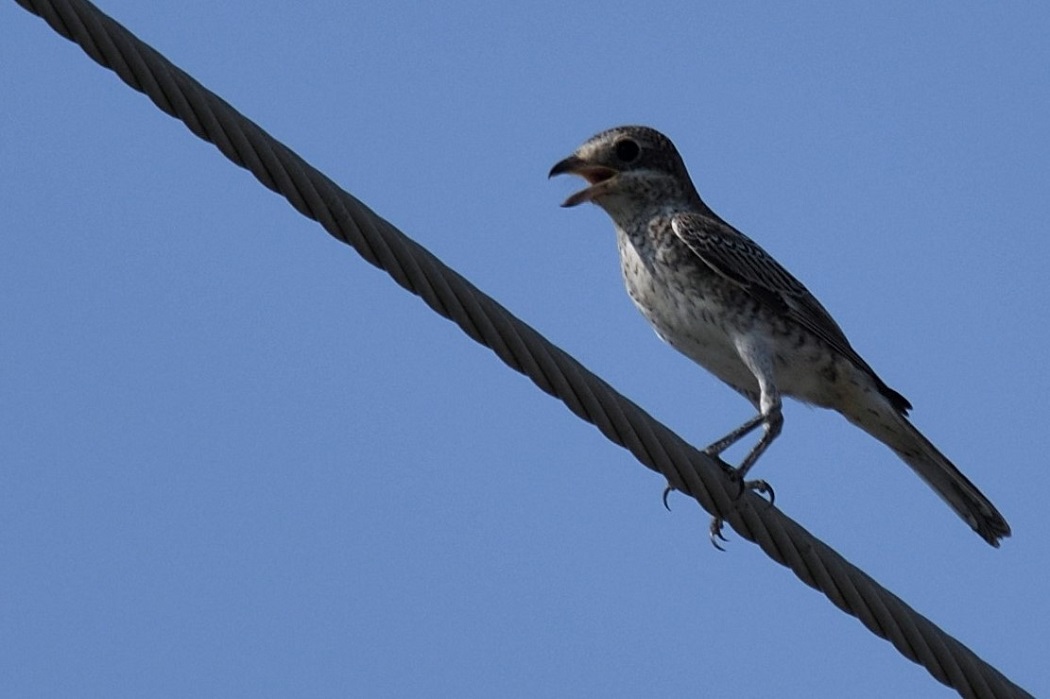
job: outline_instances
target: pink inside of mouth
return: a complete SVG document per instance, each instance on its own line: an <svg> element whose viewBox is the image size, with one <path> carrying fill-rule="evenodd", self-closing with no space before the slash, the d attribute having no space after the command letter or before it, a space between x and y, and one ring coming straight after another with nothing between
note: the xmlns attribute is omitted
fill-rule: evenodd
<svg viewBox="0 0 1050 699"><path fill-rule="evenodd" d="M614 170L603 167L587 167L578 172L589 184L593 185L608 180L616 174Z"/></svg>

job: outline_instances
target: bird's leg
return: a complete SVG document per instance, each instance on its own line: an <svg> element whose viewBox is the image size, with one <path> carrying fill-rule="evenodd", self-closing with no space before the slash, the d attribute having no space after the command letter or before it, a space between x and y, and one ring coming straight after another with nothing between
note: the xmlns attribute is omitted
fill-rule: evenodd
<svg viewBox="0 0 1050 699"><path fill-rule="evenodd" d="M735 470L736 477L742 481L750 469L781 432L783 424L783 416L779 396L775 395L772 403L766 406L766 397L764 394L762 398L763 405L760 417L764 427L763 435Z"/></svg>
<svg viewBox="0 0 1050 699"><path fill-rule="evenodd" d="M702 450L707 455L716 458L726 449L762 425L766 427L763 436L747 455L739 467L731 469L734 478L738 479L741 484L741 492L746 489L754 490L760 493L770 495L770 505L776 497L771 486L763 480L744 482L743 477L772 442L781 433L783 418L778 393L768 410L761 412L731 432ZM718 517L712 523L712 542L718 548L722 548L713 540L716 536L721 539L721 522ZM668 497L674 488L668 483L663 492L662 499L665 508L670 511Z"/></svg>
<svg viewBox="0 0 1050 699"><path fill-rule="evenodd" d="M746 490L753 490L761 494L769 494L769 507L775 501L775 493L772 487L765 481L761 479L749 481L744 480L746 473L780 433L783 425L783 419L779 397L777 397L775 402L768 410L763 406L763 413L759 415L759 424L764 424L764 431L760 440L752 449L737 468L733 470L733 477L740 485L740 496ZM724 520L721 516L714 516L709 527L709 537L713 546L720 551L724 551L718 540L727 541L722 532ZM665 490L665 507L667 493Z"/></svg>
<svg viewBox="0 0 1050 699"><path fill-rule="evenodd" d="M775 499L775 491L765 480L744 481L744 476L780 433L782 429L783 419L779 395L776 395L775 400L768 403L769 407L702 451L708 455L718 459L721 452L762 424L765 429L762 437L736 469L729 468L733 478L739 482L741 487L740 494L745 490L753 490L763 495L768 494L770 507ZM726 540L722 533L723 520L719 517L713 517L710 527L710 536L712 544L720 550L724 550L716 539ZM662 499L665 508L670 511L668 497L674 488L668 483L663 492Z"/></svg>
<svg viewBox="0 0 1050 699"><path fill-rule="evenodd" d="M745 434L759 424L764 426L763 435L736 469L736 477L743 483L747 473L754 464L780 433L783 425L782 405L779 391L775 382L772 357L762 341L746 336L738 339L736 343L740 358L756 378L759 387L758 406L760 414L737 430Z"/></svg>
<svg viewBox="0 0 1050 699"><path fill-rule="evenodd" d="M752 431L760 424L764 427L762 436L734 471L733 476L741 485L741 495L744 490L754 490L760 493L770 493L770 505L775 496L771 487L764 480L744 481L746 474L781 432L783 424L782 405L779 392L774 382L770 356L758 345L745 340L738 343L738 348L741 358L755 376L759 385L759 414L704 451L715 450L716 454ZM724 520L716 515L712 520L709 530L711 543L719 550L723 550L716 539L725 540L722 531Z"/></svg>
<svg viewBox="0 0 1050 699"><path fill-rule="evenodd" d="M723 451L753 431L766 420L765 416L760 413L720 439L709 445L702 450L704 454L717 459ZM662 500L665 507L670 512L668 497L674 488L669 482L662 493Z"/></svg>
<svg viewBox="0 0 1050 699"><path fill-rule="evenodd" d="M749 434L766 421L766 416L760 413L723 437L717 440L705 448L703 452L710 456L717 457L724 451L742 438Z"/></svg>

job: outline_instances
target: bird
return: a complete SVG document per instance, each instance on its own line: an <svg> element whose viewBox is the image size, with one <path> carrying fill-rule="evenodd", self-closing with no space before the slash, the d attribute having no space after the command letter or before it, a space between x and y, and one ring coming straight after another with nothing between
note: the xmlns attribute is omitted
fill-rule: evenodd
<svg viewBox="0 0 1050 699"><path fill-rule="evenodd" d="M703 450L713 458L760 427L758 440L731 474L742 484L749 470L780 434L783 426L782 395L835 411L889 447L979 535L995 548L1012 531L992 502L909 421L910 402L887 385L856 351L829 312L806 287L754 241L718 216L701 198L676 147L669 138L653 128L633 125L608 129L592 137L551 168L549 177L566 174L582 177L588 186L568 197L561 206L574 207L590 201L605 211L614 223L623 279L630 297L660 338L749 400L758 414ZM721 537L721 519L714 518L711 535ZM765 481L750 482L762 491Z"/></svg>

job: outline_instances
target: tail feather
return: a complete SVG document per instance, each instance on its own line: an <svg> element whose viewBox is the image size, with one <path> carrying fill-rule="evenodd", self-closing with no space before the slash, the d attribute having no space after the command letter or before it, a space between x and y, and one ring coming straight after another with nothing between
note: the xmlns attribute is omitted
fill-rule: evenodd
<svg viewBox="0 0 1050 699"><path fill-rule="evenodd" d="M1010 526L987 497L901 413L888 407L883 411L865 411L864 417L845 415L848 419L887 445L925 481L944 501L986 541L994 547L999 547L1001 539L1011 535Z"/></svg>

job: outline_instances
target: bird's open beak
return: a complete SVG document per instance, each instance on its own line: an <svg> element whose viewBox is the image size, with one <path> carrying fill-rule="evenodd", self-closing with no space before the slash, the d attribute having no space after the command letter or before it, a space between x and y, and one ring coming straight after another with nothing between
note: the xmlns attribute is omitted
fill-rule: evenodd
<svg viewBox="0 0 1050 699"><path fill-rule="evenodd" d="M594 199L602 194L609 188L609 184L618 172L607 167L590 164L574 154L556 163L549 172L548 178L563 174L571 174L580 176L587 180L590 186L572 195L563 202L562 207L572 207Z"/></svg>

